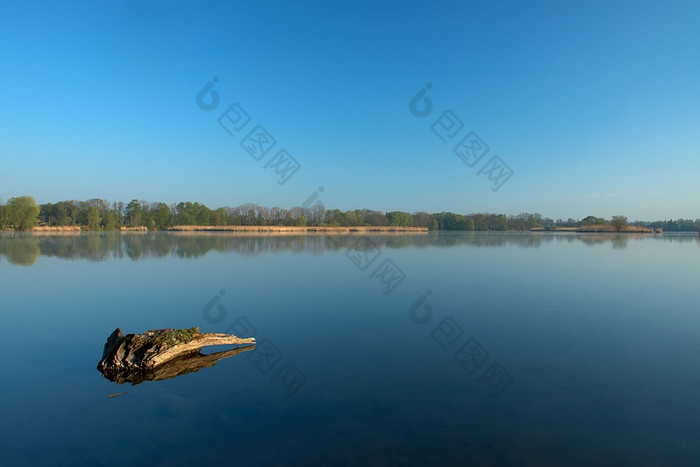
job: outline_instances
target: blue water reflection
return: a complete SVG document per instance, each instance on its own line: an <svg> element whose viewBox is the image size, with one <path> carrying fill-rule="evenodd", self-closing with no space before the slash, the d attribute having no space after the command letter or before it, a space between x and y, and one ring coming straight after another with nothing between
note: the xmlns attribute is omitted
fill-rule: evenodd
<svg viewBox="0 0 700 467"><path fill-rule="evenodd" d="M697 285L700 269L700 242L697 234L630 235L525 233L431 233L423 235L339 236L248 236L225 234L85 234L69 236L0 235L3 335L0 344L5 377L0 388L1 447L6 463L13 464L221 463L248 462L260 465L465 465L586 465L693 465L700 452L700 326ZM219 361L215 366L171 379L132 385L109 382L95 369L107 336L118 326L126 332L195 326L206 332L254 332L258 344L255 350ZM379 269L389 262L397 268L391 275Z"/></svg>

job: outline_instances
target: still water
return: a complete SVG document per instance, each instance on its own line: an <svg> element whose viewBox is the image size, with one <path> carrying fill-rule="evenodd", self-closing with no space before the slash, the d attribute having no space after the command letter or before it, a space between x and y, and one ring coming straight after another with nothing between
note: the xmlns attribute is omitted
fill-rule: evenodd
<svg viewBox="0 0 700 467"><path fill-rule="evenodd" d="M700 456L700 242L697 234L630 235L580 234L439 233L385 236L248 236L224 234L117 234L65 236L0 235L0 262L2 383L0 387L0 450L4 465L225 464L280 465L696 465ZM119 326L125 333L195 326L203 332L227 332L256 338L256 348L219 361L215 365L171 379L118 385L95 370L108 335Z"/></svg>

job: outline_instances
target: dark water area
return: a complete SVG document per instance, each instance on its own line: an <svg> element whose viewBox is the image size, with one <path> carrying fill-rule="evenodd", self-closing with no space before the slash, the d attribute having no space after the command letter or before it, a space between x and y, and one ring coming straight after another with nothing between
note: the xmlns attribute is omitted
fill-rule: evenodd
<svg viewBox="0 0 700 467"><path fill-rule="evenodd" d="M2 300L0 448L4 465L228 464L285 465L696 465L700 454L700 239L697 234L630 235L622 234L432 232L426 235L248 236L233 234L100 234L60 235L0 234L0 289ZM256 339L256 347L184 375L132 385L110 382L96 370L107 337L118 327L127 332L196 326L203 332L225 332ZM204 348L204 354L234 348Z"/></svg>

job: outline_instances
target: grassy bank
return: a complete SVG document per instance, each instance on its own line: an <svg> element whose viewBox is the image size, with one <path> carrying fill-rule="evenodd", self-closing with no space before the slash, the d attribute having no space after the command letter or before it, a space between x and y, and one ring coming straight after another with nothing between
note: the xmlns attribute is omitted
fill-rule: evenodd
<svg viewBox="0 0 700 467"><path fill-rule="evenodd" d="M428 227L410 227L388 226L360 226L340 227L318 226L208 226L181 225L169 228L168 231L175 232L225 232L258 233L288 233L292 234L309 233L339 234L348 233L394 233L398 232L405 233L428 233Z"/></svg>
<svg viewBox="0 0 700 467"><path fill-rule="evenodd" d="M558 227L553 229L539 228L532 228L531 231L540 231L563 232L592 233L654 233L654 229L650 228L633 226L629 226L618 231L614 226L606 224L597 224L595 225L586 225L578 227Z"/></svg>

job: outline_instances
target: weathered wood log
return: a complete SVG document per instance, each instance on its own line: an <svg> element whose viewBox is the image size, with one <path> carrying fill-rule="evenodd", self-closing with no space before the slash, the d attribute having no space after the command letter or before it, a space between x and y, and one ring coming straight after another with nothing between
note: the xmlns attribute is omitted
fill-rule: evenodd
<svg viewBox="0 0 700 467"><path fill-rule="evenodd" d="M240 338L232 335L215 333L200 333L199 328L151 330L141 334L130 334L124 335L118 327L109 337L105 345L102 358L97 368L105 377L120 384L127 382L137 384L146 380L160 380L199 370L204 367L212 366L220 359L229 357L254 348L254 345L208 355L204 355L199 351L206 346L240 344L255 344L255 338Z"/></svg>

